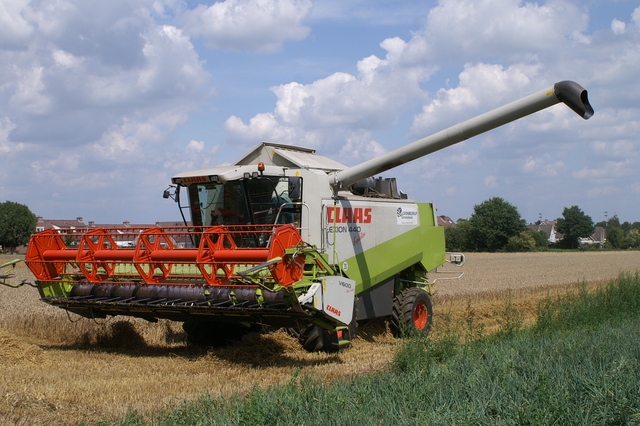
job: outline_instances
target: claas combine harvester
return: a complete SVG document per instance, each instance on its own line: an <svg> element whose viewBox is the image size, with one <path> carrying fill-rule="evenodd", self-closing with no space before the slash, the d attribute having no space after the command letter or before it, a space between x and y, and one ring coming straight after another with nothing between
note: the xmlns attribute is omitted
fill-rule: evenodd
<svg viewBox="0 0 640 426"><path fill-rule="evenodd" d="M36 278L35 283L44 302L88 318L127 315L154 321L164 319L182 322L189 341L201 345L220 345L264 326L290 329L307 351L334 351L349 345L357 322L386 317L397 334L406 329L429 330L432 320L431 289L425 274L447 262L443 228L437 225L435 205L413 201L397 190L395 179L372 176L563 101L586 120L593 112L584 89L574 82L565 81L354 167L349 167L300 147L262 143L233 165L190 171L175 175L164 197L176 200L186 225L181 227L117 228L45 231L32 235L25 261ZM183 211L190 213L190 223Z"/></svg>

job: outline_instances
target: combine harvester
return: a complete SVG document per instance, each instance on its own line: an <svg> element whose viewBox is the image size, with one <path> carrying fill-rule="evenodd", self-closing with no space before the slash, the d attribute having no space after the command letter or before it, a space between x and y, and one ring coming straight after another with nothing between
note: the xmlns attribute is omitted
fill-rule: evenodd
<svg viewBox="0 0 640 426"><path fill-rule="evenodd" d="M564 81L536 93L412 143L380 157L349 168L306 148L262 143L233 165L185 172L174 176L165 197L175 199L185 222L185 227L116 228L77 230L49 230L32 235L25 261L36 278L36 285L44 302L92 319L124 314L149 320L166 319L182 322L190 343L207 346L221 345L265 326L291 329L306 350L331 352L350 345L357 322L386 317L396 335L410 329L428 331L432 320L431 289L425 274L447 262L443 228L437 226L435 206L428 203L416 203L397 190L395 179L372 176L561 102L587 120L593 113L585 90L574 82ZM189 210L192 224L188 225L184 210Z"/></svg>

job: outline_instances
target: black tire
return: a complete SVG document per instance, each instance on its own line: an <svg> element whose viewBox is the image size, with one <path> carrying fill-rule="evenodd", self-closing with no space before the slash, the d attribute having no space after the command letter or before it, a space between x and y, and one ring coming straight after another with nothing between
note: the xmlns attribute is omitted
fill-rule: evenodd
<svg viewBox="0 0 640 426"><path fill-rule="evenodd" d="M415 287L410 287L403 290L394 298L391 322L390 325L391 330L396 337L416 332L427 334L431 329L433 317L433 312L431 300L429 295L425 290Z"/></svg>
<svg viewBox="0 0 640 426"><path fill-rule="evenodd" d="M338 344L337 335L332 339L332 332L323 329L317 326L312 326L307 327L300 331L299 341L304 349L309 352L316 352L320 351L329 352L336 352L338 349Z"/></svg>
<svg viewBox="0 0 640 426"><path fill-rule="evenodd" d="M253 331L259 331L259 327L254 325L250 326L246 326L242 324L228 323L222 323L203 321L191 321L183 323L183 329L186 333L188 343L200 347L212 347L216 348L226 346L235 341L241 340L244 335Z"/></svg>
<svg viewBox="0 0 640 426"><path fill-rule="evenodd" d="M347 348L351 347L351 343L339 345L339 340L347 340L352 342L356 335L357 322L355 308L354 310L353 317L347 331L330 331L314 325L310 325L296 330L291 330L291 333L295 335L303 348L309 352L315 352L322 351L328 353L334 353Z"/></svg>

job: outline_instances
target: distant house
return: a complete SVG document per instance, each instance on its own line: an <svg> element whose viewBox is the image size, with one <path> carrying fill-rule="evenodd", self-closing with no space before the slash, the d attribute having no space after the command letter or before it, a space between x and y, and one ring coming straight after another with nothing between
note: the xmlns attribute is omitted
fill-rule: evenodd
<svg viewBox="0 0 640 426"><path fill-rule="evenodd" d="M603 245L606 241L606 229L602 227L596 227L593 234L590 237L582 238L578 241L581 245L588 244L586 245L598 244Z"/></svg>
<svg viewBox="0 0 640 426"><path fill-rule="evenodd" d="M531 224L527 225L528 228L535 231L544 231L550 244L552 244L561 240L564 235L557 232L556 228L557 224L557 221L550 221L546 220L538 224ZM606 230L601 227L596 227L593 234L590 236L585 238L581 238L579 242L581 245L586 244L590 245L593 244L603 244L606 240Z"/></svg>
<svg viewBox="0 0 640 426"><path fill-rule="evenodd" d="M125 222L114 224L116 223L107 224L105 223L101 224L97 224L93 221L88 221L88 228L147 228L157 226L157 224L132 224L128 221L123 221Z"/></svg>
<svg viewBox="0 0 640 426"><path fill-rule="evenodd" d="M55 220L43 219L43 217L37 217L36 232L41 232L46 230L57 229L69 230L80 229L85 229L88 227L83 221L83 217L78 217L74 220L64 219L66 220Z"/></svg>
<svg viewBox="0 0 640 426"><path fill-rule="evenodd" d="M441 216L437 216L437 218L438 226L449 227L455 227L457 226L455 222L449 217L444 215L439 215Z"/></svg>
<svg viewBox="0 0 640 426"><path fill-rule="evenodd" d="M128 221L126 221L121 224L97 224L91 220L89 223L89 228L101 229L106 228L116 229L117 231L114 233L116 241L119 247L136 247L140 232L148 228L160 227L163 228L172 228L184 226L184 222L157 222L154 224L132 224ZM192 245L191 240L188 235L185 234L175 233L171 238L175 247L183 248Z"/></svg>
<svg viewBox="0 0 640 426"><path fill-rule="evenodd" d="M75 219L64 219L60 220L46 219L37 215L36 232L41 232L47 230L62 230L68 234L73 234L77 232L86 230L88 227L84 222L82 217L78 217ZM16 253L25 254L27 251L27 246L21 246L16 248Z"/></svg>
<svg viewBox="0 0 640 426"><path fill-rule="evenodd" d="M185 223L181 221L172 221L170 222L156 222L156 226L158 226L164 228L181 227L185 226ZM192 225L191 221L188 221L186 225L187 226L192 226Z"/></svg>
<svg viewBox="0 0 640 426"><path fill-rule="evenodd" d="M545 233L548 241L552 244L562 239L563 235L557 232L556 229L557 221L549 221L545 220L539 224L530 224L526 227L534 231L541 231Z"/></svg>

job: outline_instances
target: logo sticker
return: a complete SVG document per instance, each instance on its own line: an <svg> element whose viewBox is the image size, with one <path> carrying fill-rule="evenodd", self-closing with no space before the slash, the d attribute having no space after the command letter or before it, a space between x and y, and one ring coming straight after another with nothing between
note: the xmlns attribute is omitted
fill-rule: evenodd
<svg viewBox="0 0 640 426"><path fill-rule="evenodd" d="M396 211L397 219L397 225L419 225L419 219L418 210L417 206L412 206L401 206L397 207Z"/></svg>

